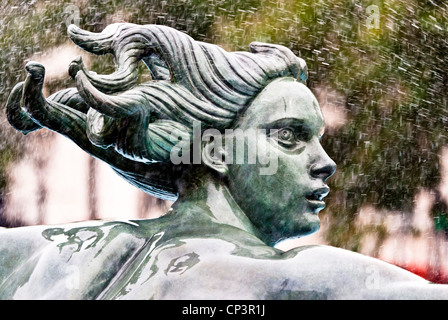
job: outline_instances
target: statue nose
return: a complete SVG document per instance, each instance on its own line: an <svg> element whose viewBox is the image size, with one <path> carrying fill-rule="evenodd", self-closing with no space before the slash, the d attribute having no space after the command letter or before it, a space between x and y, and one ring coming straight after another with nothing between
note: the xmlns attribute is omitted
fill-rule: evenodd
<svg viewBox="0 0 448 320"><path fill-rule="evenodd" d="M310 173L311 177L325 181L334 174L334 173L336 169L336 165L334 161L330 158L327 155L325 160L323 159L320 161L314 164L310 167Z"/></svg>

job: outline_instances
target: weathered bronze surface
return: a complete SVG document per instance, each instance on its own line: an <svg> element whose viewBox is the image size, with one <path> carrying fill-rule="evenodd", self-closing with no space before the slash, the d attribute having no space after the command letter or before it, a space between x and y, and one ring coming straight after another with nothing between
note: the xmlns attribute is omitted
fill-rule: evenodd
<svg viewBox="0 0 448 320"><path fill-rule="evenodd" d="M147 193L176 202L164 216L151 220L133 220L121 222L89 221L57 226L37 226L0 230L0 298L7 299L307 299L448 298L448 287L436 285L390 264L352 252L328 246L306 246L283 252L273 247L279 240L311 234L319 228L318 212L324 208L323 198L330 192L325 182L335 172L335 165L319 144L324 130L324 120L316 99L305 84L307 75L306 63L283 46L252 42L249 52L227 52L215 45L195 41L185 34L170 28L156 25L113 24L97 35L71 25L68 30L69 36L77 45L94 54L114 54L117 71L107 76L87 71L80 58L69 65L69 72L76 82L76 87L60 91L46 98L41 94L45 72L43 65L33 62L26 64L27 78L13 89L7 104L8 119L13 127L26 134L44 127L66 136L91 155L106 162L122 177ZM143 61L151 71L152 81L137 84L139 61Z"/></svg>

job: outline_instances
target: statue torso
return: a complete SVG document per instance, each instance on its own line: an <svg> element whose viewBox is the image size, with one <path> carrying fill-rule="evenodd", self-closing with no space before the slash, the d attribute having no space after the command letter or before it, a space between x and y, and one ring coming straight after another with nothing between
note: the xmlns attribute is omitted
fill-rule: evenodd
<svg viewBox="0 0 448 320"><path fill-rule="evenodd" d="M173 213L158 219L115 222L93 221L57 226L34 226L0 231L0 299L281 299L370 298L383 293L377 288L394 281L412 280L422 284L424 280L378 260L337 248L322 246L307 246L284 252L268 246L252 235L240 229L224 224L185 220Z"/></svg>
<svg viewBox="0 0 448 320"><path fill-rule="evenodd" d="M277 250L269 247L254 237L238 229L217 223L215 227L204 231L198 224L195 234L185 230L193 230L185 225L166 228L165 221L157 219L151 220L113 222L84 222L52 227L48 226L27 227L0 231L0 299L152 299L171 298L175 299L190 298L181 290L175 289L188 279L191 294L209 293L201 298L214 298L212 289L195 290L190 287L195 284L190 279L195 277L197 285L216 284L211 278L220 278L219 261L222 257L238 256L253 262L257 259L270 259L281 253ZM204 263L210 270L210 274L204 274ZM244 293L241 298L249 298L248 294ZM209 263L216 260L216 267Z"/></svg>

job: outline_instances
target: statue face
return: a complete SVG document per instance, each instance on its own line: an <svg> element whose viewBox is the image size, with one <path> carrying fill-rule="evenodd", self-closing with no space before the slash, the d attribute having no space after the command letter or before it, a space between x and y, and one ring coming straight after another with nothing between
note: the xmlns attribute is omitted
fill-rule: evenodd
<svg viewBox="0 0 448 320"><path fill-rule="evenodd" d="M228 165L229 188L235 200L256 227L261 231L263 240L272 245L282 239L310 234L318 230L320 224L318 214L326 204L321 200L328 194L329 190L325 182L335 171L336 166L323 149L320 143L324 130L324 120L316 98L307 87L291 78L282 78L272 82L259 94L238 121L235 128L244 131L255 129L256 141L245 139L246 147L255 146L258 154L269 155L270 164L258 157L255 164L248 164L246 155L245 164L233 164ZM261 169L270 166L276 170L266 170L263 175Z"/></svg>

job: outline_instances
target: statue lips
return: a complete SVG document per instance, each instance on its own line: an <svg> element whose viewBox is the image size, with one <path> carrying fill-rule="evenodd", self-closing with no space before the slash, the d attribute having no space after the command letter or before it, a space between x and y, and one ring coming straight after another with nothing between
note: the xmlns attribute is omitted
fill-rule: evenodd
<svg viewBox="0 0 448 320"><path fill-rule="evenodd" d="M328 186L324 186L324 187L316 189L309 193L305 195L305 197L311 208L312 208L313 212L317 213L325 207L325 203L322 199L327 196L330 190Z"/></svg>

